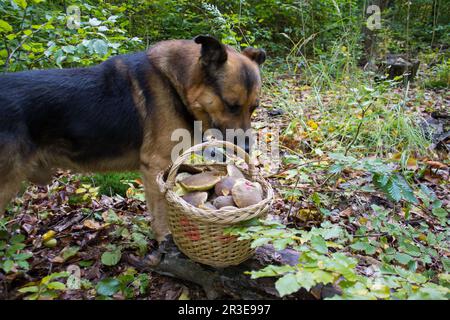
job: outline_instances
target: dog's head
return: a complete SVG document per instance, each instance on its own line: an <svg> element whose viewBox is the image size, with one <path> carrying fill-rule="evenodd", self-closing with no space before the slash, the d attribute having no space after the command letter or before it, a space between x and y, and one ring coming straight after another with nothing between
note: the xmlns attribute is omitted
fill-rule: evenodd
<svg viewBox="0 0 450 320"><path fill-rule="evenodd" d="M193 40L200 46L199 71L199 76L202 80L187 92L187 98L190 110L196 119L202 121L203 129L219 129L225 139L227 135L227 129L241 129L245 131L251 128L251 115L258 106L261 87L261 80L259 66L265 61L266 55L264 50L252 48L247 48L240 53L209 36L198 36ZM248 151L248 141L245 146ZM233 142L237 142L235 137Z"/></svg>

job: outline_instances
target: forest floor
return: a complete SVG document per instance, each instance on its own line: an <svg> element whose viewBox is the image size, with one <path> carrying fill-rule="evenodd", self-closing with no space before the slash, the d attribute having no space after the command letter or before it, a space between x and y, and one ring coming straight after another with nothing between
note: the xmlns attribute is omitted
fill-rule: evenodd
<svg viewBox="0 0 450 320"><path fill-rule="evenodd" d="M448 135L450 95L446 90L426 90L413 87L393 86L381 91L362 87L356 92L345 87L319 92L296 79L279 76L269 80L260 109L256 113L254 125L263 139L273 139L268 129L280 128L280 144L281 162L277 168L270 158L259 157L260 167L277 192L270 216L295 229L328 229L338 226L346 233L338 244L342 251L358 260L357 272L369 278L375 273L374 266L387 263L401 266L436 279L439 274L448 274L450 266L448 211L450 207L448 147L450 143ZM0 221L0 251L4 256L0 270L0 299L106 299L203 299L205 295L199 286L153 273L139 273L121 257L126 253L143 254L156 248L149 225L150 216L146 209L140 180L132 178L126 182L126 194L113 195L101 191L95 179L83 179L67 172L60 172L49 186L28 185L21 195L10 205L9 215ZM423 141L408 130L415 124L398 122L401 111L403 119L411 119L434 132L432 144L414 146ZM385 169L387 178L392 180L390 190L384 190L371 179ZM395 185L396 173L402 173L414 187L410 190ZM376 159L382 160L389 170L378 162L369 162ZM360 99L352 100L352 96L362 95ZM404 153L405 146L413 146ZM378 164L382 169L372 170ZM358 159L358 165L351 161Z"/></svg>

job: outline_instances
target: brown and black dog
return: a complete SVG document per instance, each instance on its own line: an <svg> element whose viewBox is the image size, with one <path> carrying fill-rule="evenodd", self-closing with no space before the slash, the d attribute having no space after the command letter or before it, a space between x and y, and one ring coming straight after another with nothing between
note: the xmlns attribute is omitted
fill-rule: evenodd
<svg viewBox="0 0 450 320"><path fill-rule="evenodd" d="M258 104L261 85L259 66L265 61L265 51L248 47L240 53L209 36L199 36L192 40L176 40L159 42L144 52L114 57L96 66L85 68L20 72L0 76L0 217L4 212L7 204L16 194L22 181L27 180L40 184L48 183L56 168L69 169L79 172L129 171L140 170L143 176L149 210L153 216L152 227L158 241L163 240L168 231L164 203L155 181L157 173L166 168L171 161L171 151L176 142L171 141L171 134L175 129L184 128L193 131L193 121L202 121L203 131L215 127L223 132L227 129L250 129L250 116Z"/></svg>

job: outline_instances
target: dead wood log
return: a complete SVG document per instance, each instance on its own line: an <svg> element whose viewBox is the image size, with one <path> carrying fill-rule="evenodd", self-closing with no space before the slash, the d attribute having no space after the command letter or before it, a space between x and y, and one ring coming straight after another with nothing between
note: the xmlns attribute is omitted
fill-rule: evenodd
<svg viewBox="0 0 450 320"><path fill-rule="evenodd" d="M420 63L419 59L410 59L405 56L396 54L388 54L385 61L380 62L380 69L386 74L388 74L388 79L393 79L400 76L405 76L409 81L413 81L417 73Z"/></svg>
<svg viewBox="0 0 450 320"><path fill-rule="evenodd" d="M288 249L277 253L272 246L265 246L258 249L254 257L248 260L240 265L221 269L214 268L197 263L191 260L179 251L171 240L157 251L150 254L143 258L130 255L125 256L128 262L141 272L155 272L159 274L194 283L201 286L204 290L208 299L226 298L239 299L280 299L275 287L275 283L276 279L272 278L251 279L249 275L245 274L246 271L257 270L268 264L285 264L294 265L298 263L298 252ZM288 298L297 299L318 299L335 294L337 290L330 286L318 286L309 292L301 290Z"/></svg>

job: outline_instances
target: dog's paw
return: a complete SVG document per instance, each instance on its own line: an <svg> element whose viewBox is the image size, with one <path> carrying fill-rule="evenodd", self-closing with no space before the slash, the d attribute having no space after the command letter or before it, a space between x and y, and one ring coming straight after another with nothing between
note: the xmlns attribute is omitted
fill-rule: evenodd
<svg viewBox="0 0 450 320"><path fill-rule="evenodd" d="M179 251L178 250L173 240L173 238L171 234L167 235L166 235L162 241L159 241L158 247L157 251L162 254L171 252L175 251Z"/></svg>

